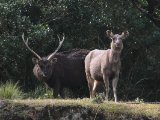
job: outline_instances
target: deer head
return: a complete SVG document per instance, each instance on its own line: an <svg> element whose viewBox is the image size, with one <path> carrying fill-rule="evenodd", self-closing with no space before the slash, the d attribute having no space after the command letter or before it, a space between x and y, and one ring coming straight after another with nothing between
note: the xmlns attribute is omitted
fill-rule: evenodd
<svg viewBox="0 0 160 120"><path fill-rule="evenodd" d="M112 31L108 30L107 29L106 33L109 38L111 38L112 42L111 43L111 49L115 50L120 51L123 49L123 39L124 39L129 36L129 32L128 31L122 32L122 34L121 35L117 34L113 34Z"/></svg>
<svg viewBox="0 0 160 120"><path fill-rule="evenodd" d="M28 46L28 37L26 41L24 38L24 34L22 34L22 39L25 45L29 51L35 55L35 56L36 57L32 58L32 62L36 65L35 66L36 71L33 70L34 73L37 77L41 79L45 79L50 78L52 74L52 70L54 65L57 61L57 58L54 57L55 55L61 47L64 41L64 35L63 33L63 37L61 41L59 35L58 37L59 41L59 45L55 51L47 57L41 57L34 51Z"/></svg>

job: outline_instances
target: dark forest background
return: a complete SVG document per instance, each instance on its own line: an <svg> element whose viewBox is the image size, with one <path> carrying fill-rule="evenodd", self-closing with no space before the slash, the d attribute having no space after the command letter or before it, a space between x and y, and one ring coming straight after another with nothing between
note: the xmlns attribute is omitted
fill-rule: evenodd
<svg viewBox="0 0 160 120"><path fill-rule="evenodd" d="M65 33L65 41L60 51L64 51L79 48L92 50L93 49L108 49L110 45L110 40L106 36L105 32L109 29L116 33L121 33L122 31L129 30L130 35L124 42L124 48L121 57L122 65L118 87L118 95L121 100L132 100L136 98L140 98L149 101L160 101L160 28L160 4L159 0L86 0L1 0L0 3L0 81L2 82L9 80L16 82L19 81L24 91L28 91L35 88L39 83L33 75L32 71L33 67L32 59L33 55L27 50L22 41L21 35L24 32L29 39L29 45L41 56L47 55L55 50L58 45L58 41L57 34Z"/></svg>

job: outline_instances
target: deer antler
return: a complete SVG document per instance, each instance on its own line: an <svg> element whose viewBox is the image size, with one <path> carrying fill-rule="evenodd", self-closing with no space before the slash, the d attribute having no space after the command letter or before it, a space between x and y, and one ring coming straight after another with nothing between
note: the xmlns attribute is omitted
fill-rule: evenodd
<svg viewBox="0 0 160 120"><path fill-rule="evenodd" d="M28 37L26 41L24 38L24 32L22 35L22 39L28 49L40 60L42 60L42 58L35 52L28 46Z"/></svg>
<svg viewBox="0 0 160 120"><path fill-rule="evenodd" d="M59 35L57 35L57 36L59 40L59 45L55 51L49 56L47 60L50 60L58 51L61 47L64 41L65 36L63 32L63 36L61 41Z"/></svg>

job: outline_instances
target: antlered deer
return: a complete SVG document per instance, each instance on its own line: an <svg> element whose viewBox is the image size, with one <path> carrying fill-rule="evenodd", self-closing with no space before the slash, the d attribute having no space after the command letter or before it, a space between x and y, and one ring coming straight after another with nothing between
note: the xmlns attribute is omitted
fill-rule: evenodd
<svg viewBox="0 0 160 120"><path fill-rule="evenodd" d="M57 52L60 48L61 47L64 40L64 35L61 41L59 37L59 45L58 47L53 53L46 57L41 57L28 46L28 39L26 40L24 39L24 35L23 33L22 38L26 46L26 47L37 57L32 59L32 60L35 65L33 69L33 72L35 76L38 80L42 80L44 82L50 87L53 89L54 93L54 97L57 97L59 93L61 97L64 97L63 91L63 87L64 88L76 89L82 87L83 85L84 87L85 81L87 85L85 74L84 63L85 56L90 52L87 50L78 50L68 51L57 53Z"/></svg>
<svg viewBox="0 0 160 120"><path fill-rule="evenodd" d="M123 48L123 39L125 39L129 34L129 32L128 31L122 32L122 34L121 35L117 34L113 34L110 30L107 30L106 33L108 37L112 39L111 45L111 49L105 50L98 50L96 49L89 52L85 59L85 69L88 85L90 93L90 98L92 98L95 96L96 88L99 83L100 82L104 82L106 93L105 99L108 100L109 88L109 82L111 79L114 94L115 102L117 102L117 94L116 90L117 84L119 78L119 74L121 65L120 55Z"/></svg>

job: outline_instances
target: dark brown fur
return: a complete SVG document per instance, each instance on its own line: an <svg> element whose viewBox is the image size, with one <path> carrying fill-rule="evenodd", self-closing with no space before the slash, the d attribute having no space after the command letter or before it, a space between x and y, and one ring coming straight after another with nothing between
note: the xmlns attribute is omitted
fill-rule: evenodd
<svg viewBox="0 0 160 120"><path fill-rule="evenodd" d="M83 50L74 50L57 53L58 51L61 47L64 41L65 37L64 32L61 40L59 35L57 35L57 36L59 40L59 45L55 51L46 57L41 57L33 50L28 46L28 37L25 41L24 32L22 35L22 39L25 45L30 52L34 54L36 58L33 58L32 60L35 65L33 69L33 72L36 78L44 82L50 87L54 90L54 96L57 97L59 93L62 96L60 97L64 97L63 93L63 89L65 88L69 88L73 89L75 88L79 90L79 88L85 86L86 78L85 76L84 63L85 56L87 55L89 51L87 50L81 49Z"/></svg>
<svg viewBox="0 0 160 120"><path fill-rule="evenodd" d="M85 49L78 50L78 49L76 50L66 51L64 52L56 53L52 59L52 60L56 59L56 63L55 61L54 64L47 63L47 57L44 57L42 58L43 62L46 62L42 65L44 65L48 64L51 66L48 70L48 72L49 74L43 76L41 73L45 71L42 70L44 69L40 67L38 60L36 61L38 62L34 62L35 64L33 71L34 74L38 80L41 80L45 82L49 87L53 88L54 92L54 97L57 97L58 93L59 95L60 93L61 97L64 97L63 93L63 89L65 88L76 89L80 89L80 87L82 87L86 85L85 83L87 82L85 75L84 62L85 56L90 52L87 50L83 50ZM45 66L41 66L43 67Z"/></svg>

